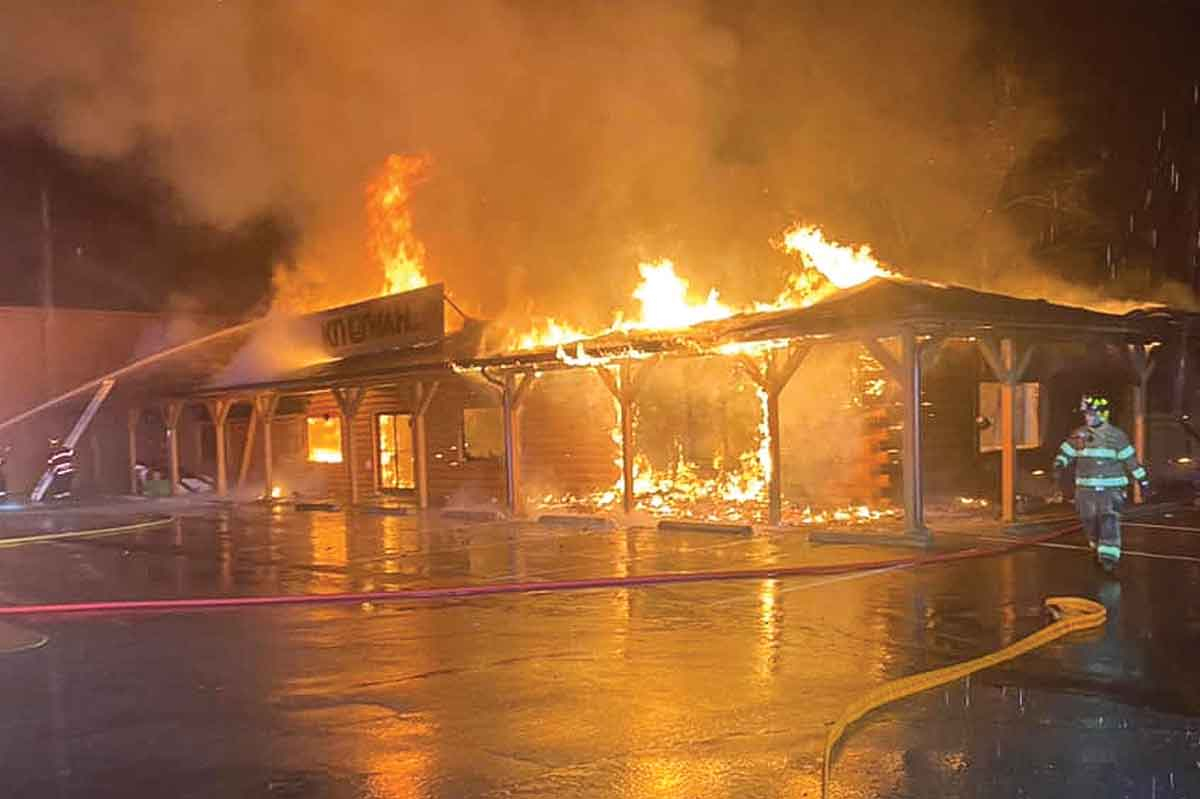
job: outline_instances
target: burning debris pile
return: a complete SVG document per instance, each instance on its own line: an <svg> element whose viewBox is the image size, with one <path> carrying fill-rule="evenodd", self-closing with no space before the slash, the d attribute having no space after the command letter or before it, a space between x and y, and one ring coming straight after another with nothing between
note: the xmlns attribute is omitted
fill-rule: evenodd
<svg viewBox="0 0 1200 799"><path fill-rule="evenodd" d="M737 357L717 355L658 363L640 392L633 426L636 449L632 468L634 511L657 517L685 517L714 522L767 522L771 450L765 392L751 380ZM855 524L900 517L890 502L898 460L894 397L883 389L878 362L855 347L831 346L815 358L811 375L800 373L782 397L782 416L793 423L784 426L784 442L798 442L800 446L785 447L783 524ZM608 449L612 462L612 482L583 492L546 491L531 498L539 511L609 513L621 511L624 488L620 457L621 433L619 404L614 399Z"/></svg>

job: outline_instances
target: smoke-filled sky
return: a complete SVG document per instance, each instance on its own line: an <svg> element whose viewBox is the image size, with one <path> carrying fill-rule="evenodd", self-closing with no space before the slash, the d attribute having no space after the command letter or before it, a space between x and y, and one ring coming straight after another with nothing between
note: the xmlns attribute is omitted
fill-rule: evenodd
<svg viewBox="0 0 1200 799"><path fill-rule="evenodd" d="M286 262L285 276L350 300L375 291L383 278L364 250L363 186L390 153L427 154L433 164L411 203L415 228L427 249L429 274L470 307L489 315L536 311L599 321L628 298L639 260L672 257L700 291L714 284L731 300L774 297L791 262L768 243L794 220L820 224L837 240L868 243L903 272L985 285L1028 265L1041 221L1022 212L1021 198L1082 169L1087 176L1083 261L1093 263L1099 233L1116 228L1136 198L1161 99L1190 93L1185 4L972 2L966 0L827 2L461 0L453 3L217 0L100 2L10 0L0 32L0 163L15 188L0 205L0 226L23 243L8 252L9 295L36 291L40 186L50 185L61 302L103 303L106 284L115 304L155 306L184 297L216 311L245 310L269 301L271 270ZM83 301L70 295L73 268L96 284Z"/></svg>

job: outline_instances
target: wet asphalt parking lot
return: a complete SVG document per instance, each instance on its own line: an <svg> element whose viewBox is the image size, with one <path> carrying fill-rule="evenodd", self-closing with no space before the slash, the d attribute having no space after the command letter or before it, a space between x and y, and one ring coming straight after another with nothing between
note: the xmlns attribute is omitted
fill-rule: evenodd
<svg viewBox="0 0 1200 799"><path fill-rule="evenodd" d="M28 797L615 797L818 797L824 732L847 704L879 683L990 652L1046 624L1041 600L1055 594L1094 598L1110 610L1104 630L1072 636L1007 664L883 708L852 727L838 752L830 786L831 797L1200 797L1200 510L1174 510L1144 517L1125 528L1127 553L1116 580L1095 568L1078 534L1008 554L932 566L832 575L446 599L200 611L0 618L0 759L5 795ZM177 522L148 530L0 549L0 602L9 605L102 600L381 591L688 571L716 571L909 554L869 547L813 545L799 532L736 534L645 529L585 530L535 524L213 506L182 509ZM50 531L45 524L8 519L4 536Z"/></svg>

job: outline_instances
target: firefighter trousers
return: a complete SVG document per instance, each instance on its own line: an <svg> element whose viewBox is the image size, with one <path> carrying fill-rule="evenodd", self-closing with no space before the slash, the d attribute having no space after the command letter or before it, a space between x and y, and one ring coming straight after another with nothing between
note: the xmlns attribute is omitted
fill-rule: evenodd
<svg viewBox="0 0 1200 799"><path fill-rule="evenodd" d="M1125 496L1123 489L1111 488L1098 489L1078 486L1076 496L1076 505L1084 531L1091 543L1095 546L1101 560L1118 561L1121 553L1120 512Z"/></svg>

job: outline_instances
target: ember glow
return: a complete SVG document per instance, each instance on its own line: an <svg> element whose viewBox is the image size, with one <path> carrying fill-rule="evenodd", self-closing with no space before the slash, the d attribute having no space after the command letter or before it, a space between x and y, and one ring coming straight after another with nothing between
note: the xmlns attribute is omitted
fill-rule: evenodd
<svg viewBox="0 0 1200 799"><path fill-rule="evenodd" d="M385 279L382 293L389 294L407 291L422 287L428 284L424 269L425 247L415 235L409 204L412 192L426 177L430 161L426 156L390 155L377 177L366 188L370 254L383 268Z"/></svg>

